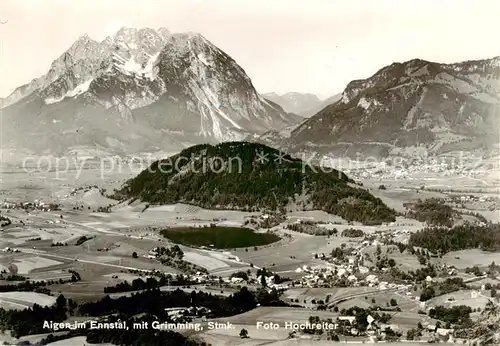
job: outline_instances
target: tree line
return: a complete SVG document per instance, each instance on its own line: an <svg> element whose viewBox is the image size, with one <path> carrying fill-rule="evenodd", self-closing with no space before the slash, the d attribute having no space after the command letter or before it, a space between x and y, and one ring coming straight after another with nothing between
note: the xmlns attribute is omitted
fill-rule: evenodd
<svg viewBox="0 0 500 346"><path fill-rule="evenodd" d="M453 208L445 204L442 199L434 198L430 198L422 201L420 198L416 203L404 205L410 210L407 213L407 217L414 218L421 222L425 222L430 225L452 227L455 217L461 216Z"/></svg>
<svg viewBox="0 0 500 346"><path fill-rule="evenodd" d="M207 309L206 318L226 317L246 312L258 306L291 306L280 300L278 292L274 290L259 289L251 291L244 287L228 297L223 297L201 292L186 292L179 289L171 292L162 292L157 289L153 289L134 294L130 296L113 299L107 296L96 302L78 303L61 295L57 299L55 305L48 307L42 307L36 304L31 308L23 310L7 310L0 308L0 331L11 330L13 336L18 338L26 335L47 333L43 326L44 321L62 322L70 316L76 316L97 317L108 322L120 319L128 324L143 320L169 322L173 321L165 309L173 307L203 307ZM166 339L161 339L162 343L158 343L158 331L153 329L135 330L95 330L84 329L70 332L65 336L87 335L87 342L92 343L110 342L122 345L145 346L168 345L201 345L187 340L179 334L171 332L165 332L161 334ZM48 340L53 341L58 338L52 335Z"/></svg>
<svg viewBox="0 0 500 346"><path fill-rule="evenodd" d="M468 223L465 224L454 227L450 229L441 227L429 227L412 234L409 240L409 245L414 246L423 247L433 252L444 254L451 251L456 251L466 249L472 249L476 248L487 251L500 251L500 224L479 225Z"/></svg>
<svg viewBox="0 0 500 346"><path fill-rule="evenodd" d="M130 283L126 281L119 283L114 286L110 286L104 287L104 293L114 293L136 291L142 290L153 289L168 285L179 286L195 284L196 282L190 280L186 278L182 275L170 276L172 275L163 275L157 279L149 276L146 280L139 278L135 279Z"/></svg>

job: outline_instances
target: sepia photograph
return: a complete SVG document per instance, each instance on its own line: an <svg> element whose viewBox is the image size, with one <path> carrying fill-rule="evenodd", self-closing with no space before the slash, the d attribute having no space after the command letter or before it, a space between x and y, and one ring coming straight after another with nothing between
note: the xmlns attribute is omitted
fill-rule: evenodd
<svg viewBox="0 0 500 346"><path fill-rule="evenodd" d="M0 346L297 346L349 344L429 345L500 346L500 42L497 38L500 1L442 0L103 0L0 0Z"/></svg>

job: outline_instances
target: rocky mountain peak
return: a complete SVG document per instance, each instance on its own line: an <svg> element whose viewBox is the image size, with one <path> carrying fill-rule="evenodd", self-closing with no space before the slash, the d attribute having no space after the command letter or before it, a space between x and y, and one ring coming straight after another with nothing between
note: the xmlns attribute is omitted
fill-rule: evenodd
<svg viewBox="0 0 500 346"><path fill-rule="evenodd" d="M135 49L144 45L155 45L160 42L162 42L171 35L170 31L165 28L161 28L157 30L150 28L139 28L141 29L133 28L123 27L110 37L104 40L119 45L123 45L132 49Z"/></svg>
<svg viewBox="0 0 500 346"><path fill-rule="evenodd" d="M195 55L195 53L214 51L212 52L219 52L218 48L216 47L201 34L192 32L184 33L172 34L166 39L166 43L164 51L168 51L178 57L188 55L186 54Z"/></svg>
<svg viewBox="0 0 500 346"><path fill-rule="evenodd" d="M172 34L170 30L169 29L164 27L161 27L155 30L161 35L161 36L166 37L170 36Z"/></svg>
<svg viewBox="0 0 500 346"><path fill-rule="evenodd" d="M185 143L213 142L242 139L250 135L293 124L299 121L297 116L286 113L277 105L263 99L256 91L250 79L242 68L229 56L200 34L191 32L172 34L165 28L149 29L122 28L99 43L83 35L65 52L53 62L47 74L18 89L17 95L10 99L11 105L2 108L2 116L10 122L14 131L8 142L13 145L37 150L44 148L61 152L76 145L105 148L134 153L145 148L152 151ZM36 132L47 134L45 142L34 145L29 134L34 131L30 126L34 113L40 121ZM62 133L67 135L56 142L55 138Z"/></svg>
<svg viewBox="0 0 500 346"><path fill-rule="evenodd" d="M74 46L83 45L94 42L98 42L94 40L87 34L85 34L81 36L73 43L72 47Z"/></svg>
<svg viewBox="0 0 500 346"><path fill-rule="evenodd" d="M143 73L147 66L151 64L165 44L166 40L172 35L167 28L152 29L148 28L131 28L123 27L113 35L107 37L101 42L92 39L86 34L81 36L63 53L52 63L47 74L33 80L29 83L18 88L4 100L2 107L12 104L36 91L40 92L51 102L62 98L76 88L82 86L86 88L88 83L102 74L112 71L133 71Z"/></svg>

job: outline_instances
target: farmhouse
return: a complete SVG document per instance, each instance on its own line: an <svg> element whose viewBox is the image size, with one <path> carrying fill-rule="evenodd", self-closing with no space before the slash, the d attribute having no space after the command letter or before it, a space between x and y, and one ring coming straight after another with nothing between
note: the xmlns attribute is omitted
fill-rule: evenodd
<svg viewBox="0 0 500 346"><path fill-rule="evenodd" d="M352 325L355 320L355 316L338 316L337 320L340 321L348 321Z"/></svg>

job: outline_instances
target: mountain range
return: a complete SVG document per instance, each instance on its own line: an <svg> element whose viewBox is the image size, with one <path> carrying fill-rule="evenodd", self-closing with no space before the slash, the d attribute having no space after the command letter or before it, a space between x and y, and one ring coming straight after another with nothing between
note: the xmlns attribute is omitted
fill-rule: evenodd
<svg viewBox="0 0 500 346"><path fill-rule="evenodd" d="M301 117L286 112L279 106L258 94L246 73L233 59L198 33L171 33L166 29L144 29L122 28L116 34L98 42L86 35L79 38L71 47L52 63L47 73L18 88L4 100L0 114L2 122L2 147L20 149L37 153L50 153L60 155L80 149L93 148L122 153L179 149L194 143L213 143L228 140L233 140L298 123Z"/></svg>
<svg viewBox="0 0 500 346"><path fill-rule="evenodd" d="M267 99L274 102L282 107L285 111L296 114L306 118L315 114L327 106L339 100L341 96L340 93L332 96L324 100L319 99L316 95L309 93L290 92L280 95L273 93L266 93L262 95Z"/></svg>
<svg viewBox="0 0 500 346"><path fill-rule="evenodd" d="M367 79L353 81L348 84L338 101L331 104L297 126L291 126L280 131L270 131L259 138L259 141L293 152L312 152L345 157L385 157L393 155L411 156L421 152L427 155L439 155L457 151L478 151L483 154L488 150L497 149L500 139L500 57L490 59L444 64L417 59L384 67Z"/></svg>

